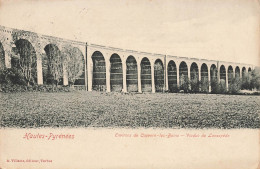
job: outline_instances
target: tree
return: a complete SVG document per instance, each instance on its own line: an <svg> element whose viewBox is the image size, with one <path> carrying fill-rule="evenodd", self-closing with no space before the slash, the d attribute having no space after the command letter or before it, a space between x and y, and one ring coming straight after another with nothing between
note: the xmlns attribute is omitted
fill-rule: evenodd
<svg viewBox="0 0 260 169"><path fill-rule="evenodd" d="M37 34L30 32L15 30L12 33L12 39L15 44L16 47L12 47L12 53L11 60L12 66L14 66L19 69L19 70L22 74L27 82L27 86L32 85L36 83L37 75L37 59L36 52L34 48L31 43L35 42L37 38ZM27 36L29 40L24 39L20 38L26 35L24 34L30 35L28 36Z"/></svg>
<svg viewBox="0 0 260 169"><path fill-rule="evenodd" d="M226 85L227 82L223 79L220 79L220 81L218 85L219 87L218 88L218 92L216 93L220 93L223 94L227 92Z"/></svg>
<svg viewBox="0 0 260 169"><path fill-rule="evenodd" d="M216 94L218 93L218 82L216 78L213 78L210 83L211 87L211 93Z"/></svg>
<svg viewBox="0 0 260 169"><path fill-rule="evenodd" d="M202 79L200 83L201 85L201 92L206 93L210 92L209 91L209 84L208 79L209 78L206 77L202 78Z"/></svg>
<svg viewBox="0 0 260 169"><path fill-rule="evenodd" d="M242 84L241 88L243 89L250 90L251 87L250 86L251 78L251 74L246 72L245 72L243 77L242 80Z"/></svg>
<svg viewBox="0 0 260 169"><path fill-rule="evenodd" d="M220 79L219 83L218 80L215 78L211 80L211 93L216 94L223 94L227 92L226 87L226 83L224 79Z"/></svg>
<svg viewBox="0 0 260 169"><path fill-rule="evenodd" d="M239 76L235 76L237 77L233 77L231 80L231 82L228 87L229 87L229 91L228 92L233 94L238 93L241 88L241 81Z"/></svg>
<svg viewBox="0 0 260 169"><path fill-rule="evenodd" d="M251 89L255 89L260 90L260 68L256 68L251 72L250 76L251 75L250 87Z"/></svg>
<svg viewBox="0 0 260 169"><path fill-rule="evenodd" d="M51 79L51 83L54 84L58 85L61 80L63 76L63 64L62 64L64 60L62 55L61 54L60 50L54 45L49 45L45 50L47 54L47 64L48 68L47 77L48 75L47 79Z"/></svg>
<svg viewBox="0 0 260 169"><path fill-rule="evenodd" d="M21 40L16 41L16 46L18 54L16 57L12 55L13 65L19 69L23 75L26 81L27 81L27 85L34 84L36 81L36 71L37 67L36 58L36 53L32 45L26 40L21 39Z"/></svg>
<svg viewBox="0 0 260 169"><path fill-rule="evenodd" d="M190 90L190 82L188 78L188 77L183 74L182 74L180 78L180 90L184 90L185 93L188 93Z"/></svg>
<svg viewBox="0 0 260 169"><path fill-rule="evenodd" d="M71 46L67 46L63 48L63 50L62 54L64 58L64 69L66 70L68 78L69 84L69 85L73 85L75 82L75 80L81 76L84 70L84 57L80 50L77 48Z"/></svg>
<svg viewBox="0 0 260 169"><path fill-rule="evenodd" d="M194 93L199 92L200 84L200 83L198 79L198 75L195 69L194 68L191 72L191 78L190 82L191 88L191 92L196 92Z"/></svg>

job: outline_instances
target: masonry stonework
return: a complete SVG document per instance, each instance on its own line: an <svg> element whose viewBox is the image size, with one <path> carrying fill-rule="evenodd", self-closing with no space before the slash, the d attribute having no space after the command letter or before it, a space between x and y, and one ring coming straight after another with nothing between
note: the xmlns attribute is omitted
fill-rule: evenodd
<svg viewBox="0 0 260 169"><path fill-rule="evenodd" d="M210 82L215 79L224 82L228 90L228 85L231 81L232 77L243 77L245 72L251 71L254 67L253 65L238 63L201 59L158 54L121 49L65 39L49 36L27 31L9 28L0 25L0 55L2 64L1 65L11 69L11 58L17 54L16 50L19 40L29 42L32 46L36 55L37 71L37 82L40 86L46 81L44 73L46 68L45 60L48 54L48 50L55 49L57 54L64 52L68 46L77 50L82 58L83 66L82 75L77 80L78 85L85 86L88 91L96 90L109 92L113 91L132 92L161 92L167 90L171 91L180 86L183 82L183 78L187 78L190 80L197 76L199 81L205 81L209 83L209 92L211 88ZM63 85L68 85L68 73L66 69L63 70Z"/></svg>

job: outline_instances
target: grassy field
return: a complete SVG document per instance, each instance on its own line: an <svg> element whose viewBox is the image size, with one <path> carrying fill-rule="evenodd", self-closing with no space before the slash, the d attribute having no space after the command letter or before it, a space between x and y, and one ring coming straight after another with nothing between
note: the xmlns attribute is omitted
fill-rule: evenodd
<svg viewBox="0 0 260 169"><path fill-rule="evenodd" d="M49 127L110 127L145 128L149 127L168 128L260 128L260 121L259 117L260 111L260 96L229 95L197 94L172 94L174 93L138 94L106 93L94 92L84 92L52 93L42 93L38 92L20 93L12 93L10 94L0 93L0 127L18 127L22 128Z"/></svg>

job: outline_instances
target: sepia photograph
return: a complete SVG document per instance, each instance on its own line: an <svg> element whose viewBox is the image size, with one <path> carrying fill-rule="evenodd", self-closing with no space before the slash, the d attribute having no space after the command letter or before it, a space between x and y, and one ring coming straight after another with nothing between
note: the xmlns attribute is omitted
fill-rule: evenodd
<svg viewBox="0 0 260 169"><path fill-rule="evenodd" d="M176 0L95 0L70 0L38 1L26 0L16 1L0 0L0 169L25 168L142 168L224 169L236 169L259 168L260 95L260 0L186 0L182 1Z"/></svg>

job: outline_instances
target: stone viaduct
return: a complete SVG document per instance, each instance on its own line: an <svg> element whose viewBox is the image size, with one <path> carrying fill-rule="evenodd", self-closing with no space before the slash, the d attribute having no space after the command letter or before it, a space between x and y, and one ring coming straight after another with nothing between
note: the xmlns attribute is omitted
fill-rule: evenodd
<svg viewBox="0 0 260 169"><path fill-rule="evenodd" d="M238 63L210 60L175 56L127 50L82 42L59 38L21 30L0 26L0 55L2 63L0 66L10 68L12 65L12 57L16 56L19 57L19 49L30 46L31 54L37 56L35 60L37 67L36 73L37 75L37 83L41 85L49 82L43 72L48 70L48 57L55 57L68 48L73 48L74 50L82 60L82 74L77 79L74 84L76 86L84 86L89 91L93 90L110 92L112 91L135 92L161 92L167 90L171 91L181 85L184 76L190 80L197 76L199 80L203 80L209 82L208 90L211 91L210 83L213 79L220 81L224 81L227 88L232 78L236 76L243 77L245 72L251 71L254 67L253 65ZM67 71L63 69L62 85L68 85Z"/></svg>

